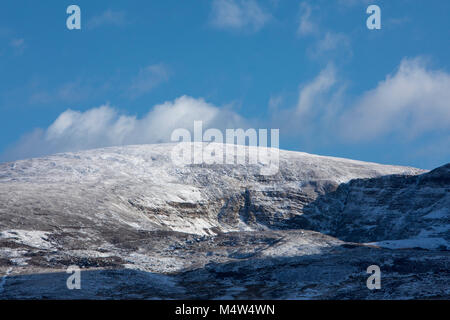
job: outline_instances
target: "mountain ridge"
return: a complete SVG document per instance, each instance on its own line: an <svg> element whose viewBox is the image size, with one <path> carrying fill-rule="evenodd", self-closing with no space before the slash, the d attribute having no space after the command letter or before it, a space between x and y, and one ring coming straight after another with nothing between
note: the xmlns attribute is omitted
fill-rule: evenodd
<svg viewBox="0 0 450 320"><path fill-rule="evenodd" d="M37 286L28 296L21 288L29 275L61 270L71 264L79 264L88 270L138 270L158 275L170 275L176 283L193 283L205 277L219 287L228 286L230 279L214 278L224 268L248 268L252 263L271 270L276 265L287 272L303 272L299 267L312 258L314 271L321 274L334 263L345 261L345 256L358 252L354 265L342 268L354 276L358 266L371 259L385 261L390 271L389 256L402 256L401 261L420 258L420 247L431 252L424 258L429 265L415 291L419 293L425 282L441 281L446 275L430 276L425 273L443 266L432 261L438 257L448 264L449 190L449 165L430 171L407 167L393 166L279 150L279 171L273 176L260 175L261 164L193 164L178 166L171 162L170 154L173 144L114 147L54 155L45 157L0 164L0 271L13 269L3 289L17 287L16 296L31 297L42 293ZM268 278L277 278L287 297L302 297L297 286L289 287L275 275L276 269L262 273ZM323 289L308 297L329 296L335 286L324 285L318 277L311 281ZM300 264L292 270L276 259L293 259ZM439 285L433 294L446 295L447 289ZM321 254L331 260L327 268L320 261ZM258 279L250 275L247 280L239 275L240 281L254 282ZM193 151L198 152L204 144L192 143ZM254 153L259 148L239 146ZM244 298L250 295L236 292L236 297ZM230 288L224 295L232 295L234 283ZM258 297L268 297L264 289ZM104 271L106 277L115 274ZM126 290L121 297L129 297ZM49 289L54 294L60 289ZM100 296L111 297L111 292ZM403 271L410 275L411 268ZM100 283L95 290L102 290Z"/></svg>

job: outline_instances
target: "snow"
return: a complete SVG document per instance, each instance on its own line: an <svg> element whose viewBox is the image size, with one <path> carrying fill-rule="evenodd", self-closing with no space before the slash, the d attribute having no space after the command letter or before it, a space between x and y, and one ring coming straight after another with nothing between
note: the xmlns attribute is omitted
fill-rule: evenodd
<svg viewBox="0 0 450 320"><path fill-rule="evenodd" d="M0 239L7 239L12 240L18 243L41 249L49 249L53 247L52 243L48 240L47 236L51 233L50 232L36 231L14 229L12 230L7 230L0 232Z"/></svg>
<svg viewBox="0 0 450 320"><path fill-rule="evenodd" d="M144 181L149 179L153 182L175 182L177 176L190 170L191 165L177 166L171 160L170 153L175 144L157 144L155 145L137 145L88 150L75 153L64 153L51 156L0 164L0 182L44 182L49 183L83 181L83 182L96 181L107 178L104 182L115 179L134 178ZM425 171L408 167L384 165L340 158L314 155L306 153L279 150L280 166L297 170L304 181L313 180L327 180L331 179L339 183L346 182L355 178L373 177L391 174L418 174ZM248 166L236 164L232 168L240 173L248 171ZM256 153L259 147L250 147L238 146L238 148L247 148L250 153ZM224 145L228 153L235 145ZM222 163L215 166L225 168L230 166ZM202 143L192 143L197 148L201 147ZM259 168L265 166L259 163L254 165Z"/></svg>
<svg viewBox="0 0 450 320"><path fill-rule="evenodd" d="M210 208L210 215L199 215L201 205L219 201L229 196L230 192L239 192L249 187L253 190L285 190L289 188L301 190L303 182L307 184L311 181L326 181L338 184L356 178L368 178L391 174L420 174L423 170L406 167L383 165L339 158L320 156L305 153L279 150L280 175L274 184L259 181L258 176L266 164L243 165L238 163L233 165L221 164L208 165L202 164L180 166L173 163L170 154L176 144L157 144L155 145L137 145L89 150L72 153L63 153L45 157L0 164L0 196L14 202L26 196L24 200L34 207L43 202L39 206L45 208L49 207L82 215L96 208L95 216L116 220L135 228L150 230L160 227L169 228L175 231L205 235L212 228L220 227L225 231L249 230L248 226L242 224L234 227L228 227L221 225L213 211L219 209ZM237 155L242 164L242 155L260 153L260 148L217 144L228 152L235 147L243 151ZM35 235L33 239L40 246L49 247L49 243ZM206 143L192 143L197 154ZM190 215L180 214L184 207L192 207ZM277 154L278 149L268 149L272 155Z"/></svg>
<svg viewBox="0 0 450 320"><path fill-rule="evenodd" d="M412 252L383 250L354 243L382 240L368 244L395 249L423 247L430 250L448 247L448 198L444 186L417 188L413 178L399 177L397 185L384 184L389 178L355 181L335 191L339 184L355 179L376 178L388 175L414 176L427 172L416 168L387 165L279 150L279 171L274 175L260 175L265 161L254 164L195 164L177 165L171 161L171 151L176 144L161 144L117 147L58 154L46 157L0 164L0 243L0 259L2 271L14 264L14 277L0 279L0 285L12 290L9 294L14 297L26 297L43 293L40 280L53 284L44 273L53 268L66 277L64 267L69 263L77 263L95 270L83 272L83 277L108 279L108 284L91 282L92 288L101 291L101 297L120 297L123 291L130 290L124 297L173 297L166 292L181 292L183 298L198 296L223 298L253 297L254 286L268 288L261 296L279 298L269 294L285 291L284 296L299 298L322 296L327 292L347 291L359 295L361 282L351 283L362 271L355 267L370 261L391 261L391 255L408 256ZM418 257L434 261L429 270L443 270L447 251L410 250ZM343 235L334 233L328 222L345 218L341 214L350 213ZM23 273L36 274L33 291L29 291L31 277L15 277ZM345 239L348 234L378 236L365 239ZM425 271L431 279L445 279L446 275ZM303 218L316 223L301 225L316 231L299 230ZM251 154L259 152L258 148L238 146ZM398 233L385 235L375 227L390 231L389 226ZM229 274L228 270L238 275L219 279L218 274ZM203 144L193 144L198 155ZM213 284L215 280L220 286L205 287L204 283ZM50 296L62 297L68 294L64 286L64 293ZM97 291L82 290L95 297ZM227 150L236 146L220 145ZM394 193L395 197L387 199L386 195ZM330 234L342 239L333 238L322 233ZM271 149L272 157L278 150Z"/></svg>
<svg viewBox="0 0 450 320"><path fill-rule="evenodd" d="M315 237L311 237L310 233L305 233L302 236L296 235L295 236L291 235L286 239L266 249L261 254L266 257L293 257L298 256L320 254L326 249L332 247L342 245L344 242L330 237L323 240L319 240Z"/></svg>

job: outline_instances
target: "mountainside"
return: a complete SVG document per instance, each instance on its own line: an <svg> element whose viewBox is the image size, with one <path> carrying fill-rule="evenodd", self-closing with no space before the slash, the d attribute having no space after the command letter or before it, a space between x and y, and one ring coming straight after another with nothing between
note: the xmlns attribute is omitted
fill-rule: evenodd
<svg viewBox="0 0 450 320"><path fill-rule="evenodd" d="M340 185L335 191L320 197L305 208L302 218L306 221L305 227L332 235L346 241L365 242L372 242L377 241L378 245L395 248L419 247L426 248L450 248L450 163L430 172L414 176L396 175L391 175L375 178L355 179L346 184Z"/></svg>
<svg viewBox="0 0 450 320"><path fill-rule="evenodd" d="M4 275L0 284L0 297L9 298L55 297L60 298L349 298L409 298L413 297L448 298L450 293L445 283L449 280L450 164L429 172L414 168L384 165L280 150L279 172L271 176L260 175L262 163L252 165L196 164L177 166L171 161L172 144L105 148L0 164L0 274ZM386 280L381 290L370 291L366 286L366 268L373 264L379 265ZM65 283L69 264L82 267L83 290L67 290ZM258 151L257 147L241 147L250 153ZM204 145L199 143L192 146L197 150Z"/></svg>

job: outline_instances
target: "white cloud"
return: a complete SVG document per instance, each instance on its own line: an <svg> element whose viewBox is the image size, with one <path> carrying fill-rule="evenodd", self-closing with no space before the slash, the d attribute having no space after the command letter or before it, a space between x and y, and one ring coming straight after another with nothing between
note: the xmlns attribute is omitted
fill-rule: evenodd
<svg viewBox="0 0 450 320"><path fill-rule="evenodd" d="M313 41L311 45L308 46L307 51L308 56L312 59L327 61L338 58L341 60L345 60L351 58L353 54L351 44L350 37L341 32L329 31L319 24L320 17L313 17L313 11L315 16L319 16L319 7L312 6L309 2L305 1L300 3L299 22L297 29L297 35L303 37L308 36L312 36Z"/></svg>
<svg viewBox="0 0 450 320"><path fill-rule="evenodd" d="M343 96L345 85L339 77L333 64L328 64L315 78L299 87L297 102L293 108L274 110L277 112L272 114L272 126L279 127L283 135L295 138L303 142L308 141L320 142L318 141L326 139L327 134L334 126L333 122L342 105Z"/></svg>
<svg viewBox="0 0 450 320"><path fill-rule="evenodd" d="M170 74L170 72L166 66L162 64L154 64L140 70L139 74L134 78L129 89L129 93L131 97L135 98L151 91L153 88L162 83L168 81Z"/></svg>
<svg viewBox="0 0 450 320"><path fill-rule="evenodd" d="M83 112L68 110L60 114L56 120L45 130L39 129L23 137L15 147L11 149L3 156L4 160L11 160L61 152L81 150L100 147L133 144L141 144L169 142L172 131L177 128L185 128L192 131L194 120L202 120L204 128L211 127L222 129L245 127L246 121L229 109L217 107L203 100L185 96L153 107L143 118L121 114L113 108L107 105L87 110Z"/></svg>
<svg viewBox="0 0 450 320"><path fill-rule="evenodd" d="M427 141L430 145L450 139L450 73L430 69L422 59L403 59L396 71L389 75L373 89L367 91L356 97L352 97L346 94L346 84L338 75L333 65L329 65L320 72L314 79L300 87L297 104L293 108L283 110L273 115L273 125L281 127L281 132L286 136L294 137L303 143L327 144L332 143L355 143L378 142L389 137L390 141L409 142Z"/></svg>
<svg viewBox="0 0 450 320"><path fill-rule="evenodd" d="M277 112L277 111L283 103L284 102L284 98L282 94L277 94L279 95L272 95L270 96L268 104L269 110L273 112Z"/></svg>
<svg viewBox="0 0 450 320"><path fill-rule="evenodd" d="M260 30L272 17L271 14L261 7L255 0L214 0L212 4L211 19L212 26L223 29L244 30L252 32Z"/></svg>
<svg viewBox="0 0 450 320"><path fill-rule="evenodd" d="M312 9L310 5L306 2L302 2L300 5L300 10L299 27L298 25L297 33L302 36L313 34L317 32L318 26L312 21L311 17Z"/></svg>
<svg viewBox="0 0 450 320"><path fill-rule="evenodd" d="M330 32L326 32L322 38L318 40L316 44L308 49L308 55L312 58L327 58L328 60L332 57L336 57L338 56L344 59L347 59L353 55L350 39L348 36L342 33Z"/></svg>
<svg viewBox="0 0 450 320"><path fill-rule="evenodd" d="M107 25L111 25L120 26L126 24L125 13L121 11L116 11L109 9L98 15L93 17L87 22L87 26L89 29L93 29L102 26Z"/></svg>
<svg viewBox="0 0 450 320"><path fill-rule="evenodd" d="M349 41L348 37L344 34L340 33L327 32L324 37L320 40L317 47L319 52L325 52L333 50L335 50L340 46L347 46L349 45Z"/></svg>
<svg viewBox="0 0 450 320"><path fill-rule="evenodd" d="M313 108L317 108L319 100L323 100L323 97L328 93L331 88L336 82L336 76L334 67L332 65L328 65L325 69L321 71L319 75L311 82L302 87L299 94L298 105L297 103L296 111L297 115L301 116L305 116L313 110Z"/></svg>
<svg viewBox="0 0 450 320"><path fill-rule="evenodd" d="M369 140L393 134L408 138L413 138L432 131L443 130L447 136L450 132L450 74L442 71L430 70L424 61L417 59L404 59L395 73L390 75L374 89L362 95L350 110L344 112L340 119L340 125L343 137L350 140Z"/></svg>

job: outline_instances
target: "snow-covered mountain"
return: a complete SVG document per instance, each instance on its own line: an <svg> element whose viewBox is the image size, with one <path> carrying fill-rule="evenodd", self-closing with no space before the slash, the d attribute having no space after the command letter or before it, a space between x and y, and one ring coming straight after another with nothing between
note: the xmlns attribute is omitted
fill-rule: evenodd
<svg viewBox="0 0 450 320"><path fill-rule="evenodd" d="M172 144L160 144L105 148L0 164L0 271L5 275L0 285L0 297L13 298L51 297L123 298L127 297L152 298L371 298L448 297L450 291L441 280L448 280L450 208L450 164L429 172L414 168L385 165L281 150L279 154L279 171L274 175L261 175L261 164L205 164L175 165L171 160ZM374 263L392 277L385 283L386 289L373 292L365 288L366 268ZM67 290L65 268L74 264L83 267L83 282L89 290ZM241 147L250 153L258 151L257 147ZM194 149L204 147L202 143L195 143ZM390 281L397 284L397 289L388 286Z"/></svg>

